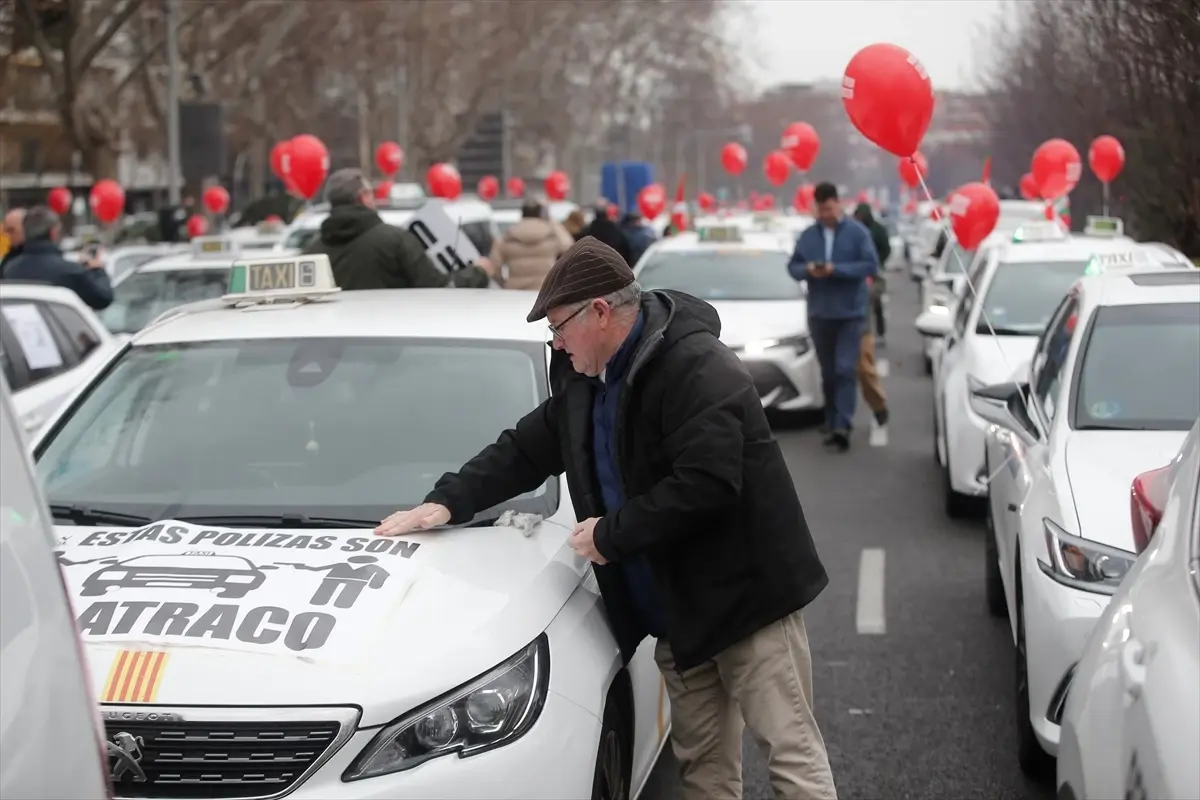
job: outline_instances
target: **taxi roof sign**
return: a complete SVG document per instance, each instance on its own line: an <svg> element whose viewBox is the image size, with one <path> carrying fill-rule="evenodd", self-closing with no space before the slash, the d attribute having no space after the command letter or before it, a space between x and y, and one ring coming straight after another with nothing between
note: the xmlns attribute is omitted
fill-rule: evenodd
<svg viewBox="0 0 1200 800"><path fill-rule="evenodd" d="M1012 235L1012 242L1016 243L1035 242L1058 241L1067 238L1067 233L1061 223L1054 221L1035 221L1022 224Z"/></svg>
<svg viewBox="0 0 1200 800"><path fill-rule="evenodd" d="M279 233L284 230L284 225L282 221L272 220L263 220L256 225L256 232L262 234L268 234Z"/></svg>
<svg viewBox="0 0 1200 800"><path fill-rule="evenodd" d="M236 257L239 249L236 241L230 237L222 236L201 236L191 239L193 257L199 259L225 256Z"/></svg>
<svg viewBox="0 0 1200 800"><path fill-rule="evenodd" d="M231 266L228 291L221 299L233 304L253 304L280 301L303 301L329 295L341 291L336 284L328 255L315 254L286 258L267 258L237 261Z"/></svg>
<svg viewBox="0 0 1200 800"><path fill-rule="evenodd" d="M1162 265L1146 250L1136 245L1130 249L1093 254L1086 266L1085 275L1097 275L1102 274L1112 269L1133 269Z"/></svg>
<svg viewBox="0 0 1200 800"><path fill-rule="evenodd" d="M1099 237L1119 237L1124 235L1123 222L1120 218L1088 215L1083 234L1088 236Z"/></svg>
<svg viewBox="0 0 1200 800"><path fill-rule="evenodd" d="M735 225L724 225L720 226L709 226L700 228L698 232L700 242L739 242L743 241L742 231L740 227Z"/></svg>

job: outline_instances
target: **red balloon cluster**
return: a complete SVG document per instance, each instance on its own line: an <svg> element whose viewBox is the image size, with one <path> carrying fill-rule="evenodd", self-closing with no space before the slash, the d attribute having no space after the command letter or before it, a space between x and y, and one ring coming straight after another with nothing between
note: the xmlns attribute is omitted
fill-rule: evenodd
<svg viewBox="0 0 1200 800"><path fill-rule="evenodd" d="M707 192L701 192L697 197L697 204L702 211L709 213L713 212L716 209L717 205L715 197L711 194Z"/></svg>
<svg viewBox="0 0 1200 800"><path fill-rule="evenodd" d="M1088 156L1089 165L1096 176L1101 182L1107 184L1112 182L1121 172L1125 164L1125 153L1122 145L1115 137L1108 135L1103 135L1096 138L1089 147Z"/></svg>
<svg viewBox="0 0 1200 800"><path fill-rule="evenodd" d="M1000 210L999 199L995 191L983 182L972 182L961 187L952 194L948 203L952 229L959 244L965 249L974 250L992 233L999 218Z"/></svg>
<svg viewBox="0 0 1200 800"><path fill-rule="evenodd" d="M385 141L378 146L375 153L375 162L381 173L389 178L395 175L403 165L404 155L403 151L398 143L391 141Z"/></svg>
<svg viewBox="0 0 1200 800"><path fill-rule="evenodd" d="M202 198L203 204L210 213L217 214L224 214L228 209L230 205L230 196L227 190L218 185L208 187L203 193Z"/></svg>
<svg viewBox="0 0 1200 800"><path fill-rule="evenodd" d="M209 226L206 218L200 215L192 215L187 219L186 228L189 238L194 238L205 235L209 231Z"/></svg>
<svg viewBox="0 0 1200 800"><path fill-rule="evenodd" d="M926 157L918 151L910 158L901 158L898 165L898 169L901 180L910 188L916 188L928 174L928 163Z"/></svg>
<svg viewBox="0 0 1200 800"><path fill-rule="evenodd" d="M109 224L118 220L124 211L125 201L125 193L122 187L115 181L108 179L104 179L97 182L91 190L89 197L89 204L94 216L102 223Z"/></svg>
<svg viewBox="0 0 1200 800"><path fill-rule="evenodd" d="M72 195L69 189L62 187L54 187L47 194L47 206L53 211L60 216L66 215L70 209L72 201Z"/></svg>
<svg viewBox="0 0 1200 800"><path fill-rule="evenodd" d="M548 198L553 201L560 201L565 200L570 191L570 183L569 178L565 172L561 171L554 171L549 174L546 179L544 185L544 189Z"/></svg>
<svg viewBox="0 0 1200 800"><path fill-rule="evenodd" d="M851 122L866 138L884 149L902 158L914 156L932 120L935 93L925 68L913 54L897 45L880 43L867 46L854 55L846 68L842 82L843 104Z"/></svg>
<svg viewBox="0 0 1200 800"><path fill-rule="evenodd" d="M327 149L321 140L309 134L302 134L290 140L277 143L271 151L270 159L272 172L282 181L289 192L310 201L317 193L329 172L329 158Z"/></svg>
<svg viewBox="0 0 1200 800"><path fill-rule="evenodd" d="M644 187L637 195L637 205L643 216L648 219L655 219L665 210L666 198L665 188L658 184L651 184Z"/></svg>
<svg viewBox="0 0 1200 800"><path fill-rule="evenodd" d="M786 127L781 140L781 149L789 158L796 169L802 172L807 172L815 161L820 147L820 139L815 129L809 124L802 122L793 122Z"/></svg>
<svg viewBox="0 0 1200 800"><path fill-rule="evenodd" d="M499 180L494 176L488 175L483 177L478 180L476 194L485 201L490 201L496 198L499 192Z"/></svg>
<svg viewBox="0 0 1200 800"><path fill-rule="evenodd" d="M721 162L723 167L728 174L732 176L740 175L744 170L747 164L748 157L745 148L740 144L736 142L729 142L724 145L721 151Z"/></svg>
<svg viewBox="0 0 1200 800"><path fill-rule="evenodd" d="M432 196L449 200L453 200L459 197L462 191L462 181L458 170L452 165L445 163L436 163L427 170L426 180L429 192Z"/></svg>
<svg viewBox="0 0 1200 800"><path fill-rule="evenodd" d="M1065 140L1056 138L1048 140L1038 147L1033 156L1031 166L1031 173L1038 187L1040 196L1048 200L1053 200L1069 194L1079 182L1082 174L1082 166L1079 153L1073 145Z"/></svg>
<svg viewBox="0 0 1200 800"><path fill-rule="evenodd" d="M1035 200L1039 198L1039 188L1036 180L1031 173L1026 173L1020 178L1019 187L1022 197L1028 200Z"/></svg>
<svg viewBox="0 0 1200 800"><path fill-rule="evenodd" d="M770 153L765 157L763 167L765 175L770 183L777 187L783 185L788 179L792 166L792 162L788 155L780 149Z"/></svg>

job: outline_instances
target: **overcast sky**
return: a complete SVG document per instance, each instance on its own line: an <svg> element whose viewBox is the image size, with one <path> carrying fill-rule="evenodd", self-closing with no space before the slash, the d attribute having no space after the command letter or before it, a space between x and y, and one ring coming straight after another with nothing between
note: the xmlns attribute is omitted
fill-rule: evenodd
<svg viewBox="0 0 1200 800"><path fill-rule="evenodd" d="M935 89L970 89L976 81L981 64L972 54L981 48L981 34L1002 9L1002 0L740 0L748 8L738 21L738 37L743 43L757 84L765 85L788 82L809 82L827 78L839 81L850 58L862 47L877 42L895 43L916 55L927 68Z"/></svg>

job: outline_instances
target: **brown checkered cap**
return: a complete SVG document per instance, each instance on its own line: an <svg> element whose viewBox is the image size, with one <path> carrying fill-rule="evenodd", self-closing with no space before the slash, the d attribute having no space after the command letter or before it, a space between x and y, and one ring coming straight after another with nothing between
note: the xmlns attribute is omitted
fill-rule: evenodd
<svg viewBox="0 0 1200 800"><path fill-rule="evenodd" d="M588 235L579 240L560 257L545 277L534 305L527 318L528 322L535 322L546 317L548 309L597 298L619 290L635 281L634 274L621 255L611 247Z"/></svg>

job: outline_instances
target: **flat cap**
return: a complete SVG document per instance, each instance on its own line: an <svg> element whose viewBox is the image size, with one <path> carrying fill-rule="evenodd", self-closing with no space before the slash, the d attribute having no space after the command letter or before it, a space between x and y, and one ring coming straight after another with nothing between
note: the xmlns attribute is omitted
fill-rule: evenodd
<svg viewBox="0 0 1200 800"><path fill-rule="evenodd" d="M548 309L601 297L621 289L634 282L634 274L624 259L616 250L593 237L587 235L575 243L559 258L545 277L534 305L527 318L527 322L535 322L546 317Z"/></svg>

